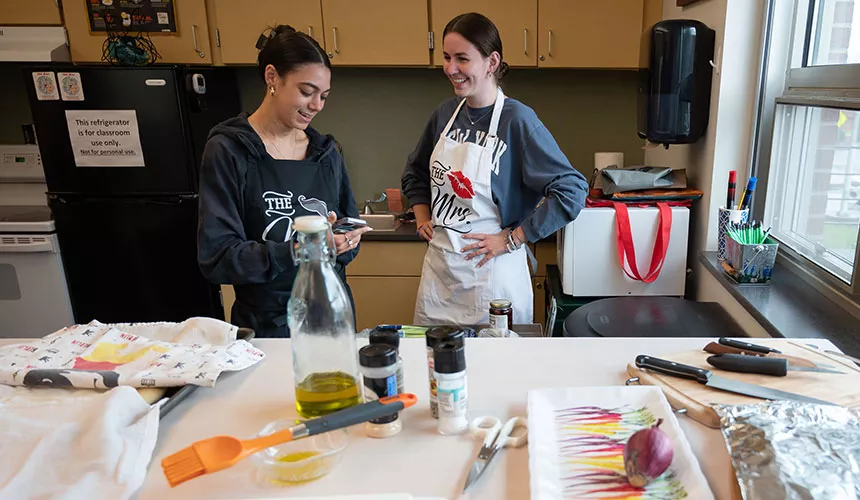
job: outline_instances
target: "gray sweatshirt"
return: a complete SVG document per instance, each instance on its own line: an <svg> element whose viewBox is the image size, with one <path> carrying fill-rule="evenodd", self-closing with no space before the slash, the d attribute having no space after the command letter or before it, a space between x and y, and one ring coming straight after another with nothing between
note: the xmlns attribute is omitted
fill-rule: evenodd
<svg viewBox="0 0 860 500"><path fill-rule="evenodd" d="M585 177L574 169L549 132L531 108L510 97L505 99L497 134L500 140L494 154L494 169L491 186L494 201L499 208L502 228L514 228L521 225L527 240L533 242L548 236L576 218L584 205L588 187ZM430 157L442 131L459 103L459 98L453 98L444 102L435 109L414 150L409 156L402 178L402 189L412 204L430 204ZM447 136L460 142L484 141L490 125L492 106L476 109L464 105ZM538 206L544 196L547 201Z"/></svg>

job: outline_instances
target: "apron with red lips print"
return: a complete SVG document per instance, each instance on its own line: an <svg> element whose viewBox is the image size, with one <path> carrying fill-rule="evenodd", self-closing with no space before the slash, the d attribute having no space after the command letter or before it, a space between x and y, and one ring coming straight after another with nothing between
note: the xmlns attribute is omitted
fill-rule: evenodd
<svg viewBox="0 0 860 500"><path fill-rule="evenodd" d="M483 143L459 142L447 136L465 101L463 99L444 129L430 158L431 197L430 210L434 233L425 256L415 310L414 323L420 325L458 324L465 325L487 324L489 319L489 301L498 298L507 298L513 302L514 324L532 323L533 315L533 298L531 281L524 247L512 253L497 256L478 269L483 255L468 261L462 247L480 241L462 238L468 234L495 234L501 231L499 210L492 198L491 181L494 167L493 156L498 140L496 135L505 97L499 88L492 113L491 123Z"/></svg>

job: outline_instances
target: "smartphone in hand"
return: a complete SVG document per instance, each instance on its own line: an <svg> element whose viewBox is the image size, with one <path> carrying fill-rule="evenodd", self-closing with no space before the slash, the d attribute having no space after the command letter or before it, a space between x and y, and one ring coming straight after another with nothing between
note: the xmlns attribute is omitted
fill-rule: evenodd
<svg viewBox="0 0 860 500"><path fill-rule="evenodd" d="M358 229L362 227L366 227L368 225L367 222L361 219L348 217L343 218L339 219L332 225L333 232L337 234L341 234Z"/></svg>

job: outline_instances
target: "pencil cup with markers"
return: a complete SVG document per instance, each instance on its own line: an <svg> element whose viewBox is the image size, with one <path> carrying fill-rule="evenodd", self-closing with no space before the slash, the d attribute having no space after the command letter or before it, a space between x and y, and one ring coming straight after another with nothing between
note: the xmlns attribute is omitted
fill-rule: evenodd
<svg viewBox="0 0 860 500"><path fill-rule="evenodd" d="M727 258L727 228L730 223L741 224L747 221L749 217L749 208L741 210L737 209L728 209L721 207L719 208L718 229L718 261L725 261Z"/></svg>
<svg viewBox="0 0 860 500"><path fill-rule="evenodd" d="M778 243L767 235L769 231L761 231L760 227L751 230L745 235L742 230L734 232L730 226L726 240L726 246L727 260L722 264L727 274L740 284L767 284L771 279L778 250Z"/></svg>

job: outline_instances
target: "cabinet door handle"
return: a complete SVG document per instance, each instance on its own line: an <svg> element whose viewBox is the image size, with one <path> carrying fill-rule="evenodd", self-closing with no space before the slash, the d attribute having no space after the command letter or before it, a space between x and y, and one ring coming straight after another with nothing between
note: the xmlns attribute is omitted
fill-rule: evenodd
<svg viewBox="0 0 860 500"><path fill-rule="evenodd" d="M334 52L335 54L339 54L338 40L337 37L337 29L338 28L334 27L332 28L333 34Z"/></svg>
<svg viewBox="0 0 860 500"><path fill-rule="evenodd" d="M197 31L199 26L195 25L192 25L192 29L193 45L195 51L200 58L205 58L205 53L200 50L199 48Z"/></svg>
<svg viewBox="0 0 860 500"><path fill-rule="evenodd" d="M308 36L312 38L313 38L313 27L309 25L308 28Z"/></svg>
<svg viewBox="0 0 860 500"><path fill-rule="evenodd" d="M523 29L524 35L524 55L528 56L528 29Z"/></svg>
<svg viewBox="0 0 860 500"><path fill-rule="evenodd" d="M552 43L553 35L551 30L548 30L548 56L552 58Z"/></svg>

